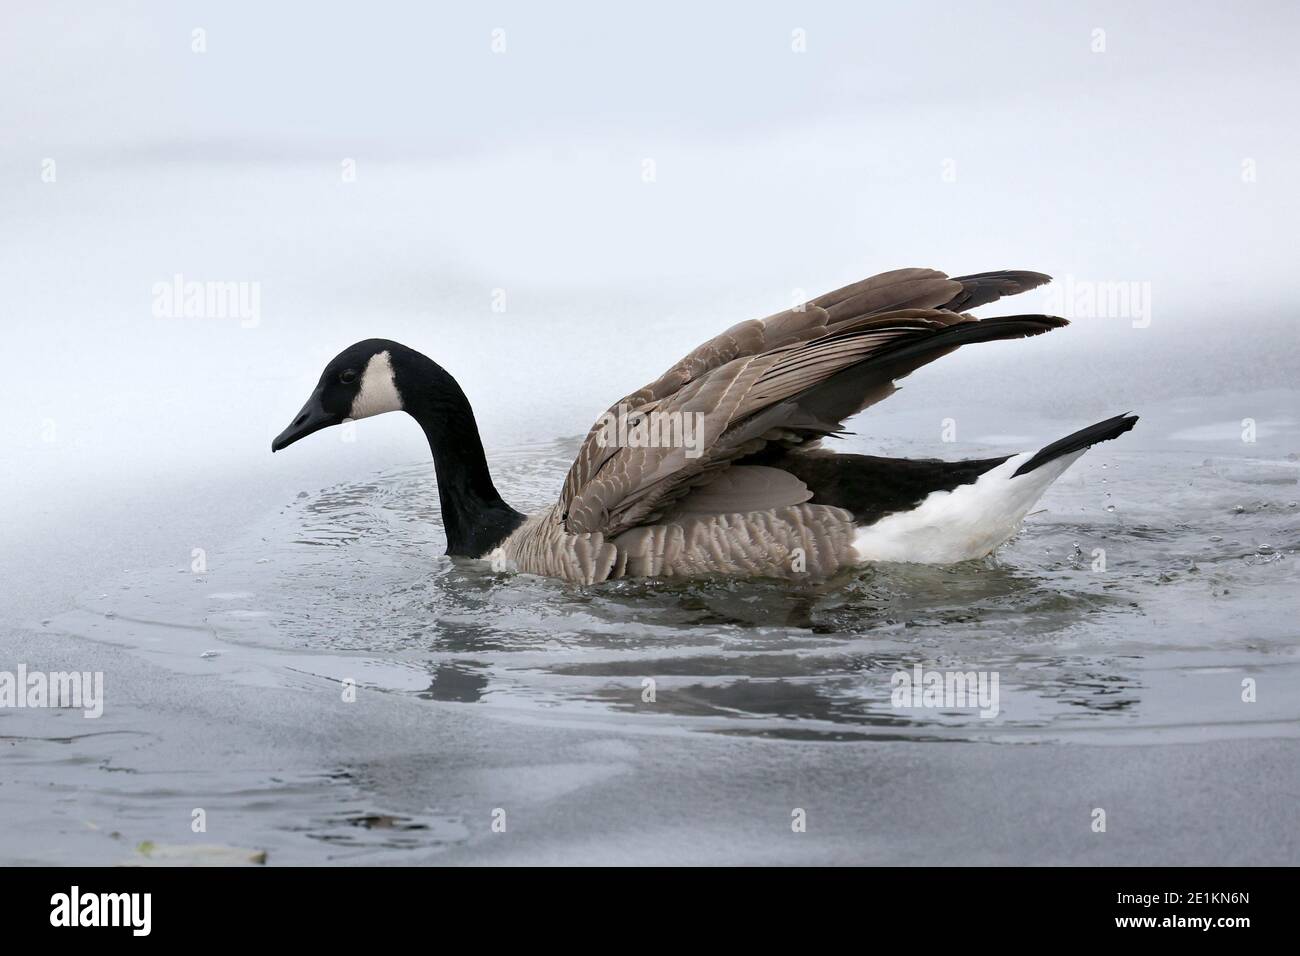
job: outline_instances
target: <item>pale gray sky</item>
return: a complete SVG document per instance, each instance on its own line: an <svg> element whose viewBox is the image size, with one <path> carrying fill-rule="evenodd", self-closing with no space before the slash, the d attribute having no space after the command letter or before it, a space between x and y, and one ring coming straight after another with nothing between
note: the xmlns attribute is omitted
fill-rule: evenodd
<svg viewBox="0 0 1300 956"><path fill-rule="evenodd" d="M1144 282L1152 296L1152 327L1135 331L1127 319L1079 320L1066 334L944 360L944 377L986 362L1017 362L1018 388L1031 395L1074 366L1086 381L1112 366L1116 402L1145 386L1137 371L1193 386L1249 384L1294 349L1294 224L1300 220L1300 85L1294 52L1300 9L1294 3L819 3L491 4L7 3L0 29L0 309L10 353L24 356L5 390L20 401L0 427L4 446L28 455L27 475L104 473L183 462L257 462L327 358L356 339L385 334L429 351L465 383L492 438L580 433L611 398L653 377L692 345L730 324L885 269L920 264L957 273L1016 266L1092 281ZM178 272L192 279L260 283L260 326L154 318L149 290ZM493 289L507 290L508 312L491 312ZM60 442L41 443L46 420L60 423ZM1250 368L1224 354L1228 345L1255 357ZM343 160L356 160L356 182L341 181ZM206 53L191 49L196 28L205 31ZM492 52L493 30L504 30L505 52ZM44 161L55 161L56 182L42 180Z"/></svg>

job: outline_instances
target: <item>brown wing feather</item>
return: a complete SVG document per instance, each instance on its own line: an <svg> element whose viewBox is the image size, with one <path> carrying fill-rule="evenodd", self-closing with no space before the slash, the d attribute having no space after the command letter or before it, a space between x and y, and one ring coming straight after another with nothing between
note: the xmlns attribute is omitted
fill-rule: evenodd
<svg viewBox="0 0 1300 956"><path fill-rule="evenodd" d="M958 277L953 280L961 285L961 292L942 307L954 311L966 311L994 302L1003 297L1018 294L1038 287L1051 281L1051 277L1042 273L1027 271L1005 270Z"/></svg>
<svg viewBox="0 0 1300 956"><path fill-rule="evenodd" d="M846 417L893 393L895 379L967 342L1036 334L1065 321L1034 316L980 321L941 306L958 301L981 304L1030 285L1029 273L990 273L954 280L930 269L908 269L878 275L814 299L804 307L735 326L698 347L657 380L613 405L607 415L625 409L635 414L698 416L702 424L703 454L692 458L684 447L621 447L602 443L604 416L592 429L570 469L557 511L568 533L600 532L610 536L660 519L673 504L716 477L734 461L763 449L768 443L800 444L838 430Z"/></svg>

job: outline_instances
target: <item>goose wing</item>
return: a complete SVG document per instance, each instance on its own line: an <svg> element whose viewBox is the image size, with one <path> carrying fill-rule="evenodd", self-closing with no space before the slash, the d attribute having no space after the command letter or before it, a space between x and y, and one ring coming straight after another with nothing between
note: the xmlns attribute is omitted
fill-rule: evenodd
<svg viewBox="0 0 1300 956"><path fill-rule="evenodd" d="M980 320L960 312L1042 284L1049 277L1033 272L997 272L954 278L929 269L904 269L872 277L765 319L740 323L698 347L652 383L620 400L591 428L566 479L558 510L567 532L617 534L637 525L655 522L692 491L712 482L731 464L774 443L790 446L813 441L840 430L843 420L893 393L895 380L965 343L1034 335L1066 323L1064 319L1035 315ZM634 426L644 418L660 430L676 428L678 438L691 435L696 441L655 442L645 448L617 442L619 422Z"/></svg>

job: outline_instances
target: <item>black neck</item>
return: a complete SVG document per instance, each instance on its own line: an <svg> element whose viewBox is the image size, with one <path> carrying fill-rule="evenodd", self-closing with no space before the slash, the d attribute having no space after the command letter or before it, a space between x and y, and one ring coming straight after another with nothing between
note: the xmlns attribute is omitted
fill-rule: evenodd
<svg viewBox="0 0 1300 956"><path fill-rule="evenodd" d="M491 479L477 426L470 404L454 378L426 356L407 349L401 357L393 356L398 390L405 410L417 420L425 433L432 451L449 556L483 557L523 522L525 516L511 508L500 496Z"/></svg>

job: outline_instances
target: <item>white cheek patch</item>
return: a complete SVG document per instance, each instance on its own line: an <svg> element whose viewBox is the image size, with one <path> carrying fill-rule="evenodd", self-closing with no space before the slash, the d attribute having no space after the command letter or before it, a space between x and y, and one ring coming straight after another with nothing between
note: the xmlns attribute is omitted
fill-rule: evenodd
<svg viewBox="0 0 1300 956"><path fill-rule="evenodd" d="M403 405L395 383L394 374L388 350L372 355L362 376L360 389L353 402L350 417L355 420L387 412L401 410Z"/></svg>

